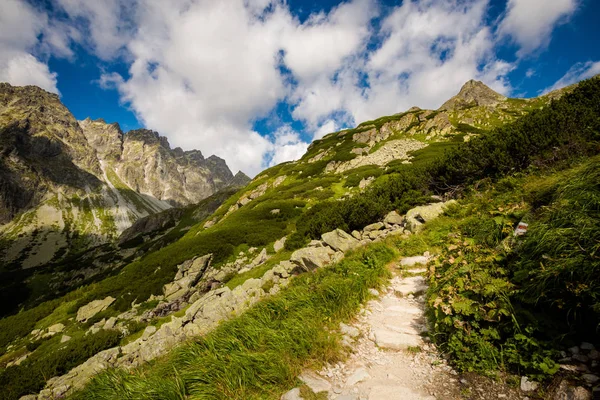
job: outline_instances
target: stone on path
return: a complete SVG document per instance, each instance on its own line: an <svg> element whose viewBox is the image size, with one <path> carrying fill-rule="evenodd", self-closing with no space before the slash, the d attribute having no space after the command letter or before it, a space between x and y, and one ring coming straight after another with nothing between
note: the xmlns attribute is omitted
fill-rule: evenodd
<svg viewBox="0 0 600 400"><path fill-rule="evenodd" d="M303 381L314 393L317 393L325 391L330 391L332 387L331 383L324 379L319 377L314 374L310 373L304 373L299 376L299 379Z"/></svg>
<svg viewBox="0 0 600 400"><path fill-rule="evenodd" d="M396 294L400 296L405 297L411 294L417 295L423 292L427 289L427 285L425 283L425 279L421 276L415 276L413 277L405 278L404 280L392 286Z"/></svg>
<svg viewBox="0 0 600 400"><path fill-rule="evenodd" d="M395 350L405 350L410 347L415 347L421 345L421 340L419 336L410 334L396 332L385 328L380 328L373 330L373 332L375 339L375 343L381 348Z"/></svg>
<svg viewBox="0 0 600 400"><path fill-rule="evenodd" d="M392 400L396 399L417 400L435 400L435 397L431 396L425 396L421 395L406 387L402 386L377 386L373 388L369 394L368 400Z"/></svg>
<svg viewBox="0 0 600 400"><path fill-rule="evenodd" d="M349 386L353 386L357 384L358 383L370 378L369 374L365 368L361 368L357 370L347 379L346 384Z"/></svg>
<svg viewBox="0 0 600 400"><path fill-rule="evenodd" d="M299 388L295 388L293 389L292 389L281 396L281 400L301 400L303 399L300 394L300 390Z"/></svg>
<svg viewBox="0 0 600 400"><path fill-rule="evenodd" d="M410 267L412 267L416 265L422 265L427 264L429 260L427 257L423 256L414 256L412 257L406 257L401 260L400 263L401 266Z"/></svg>

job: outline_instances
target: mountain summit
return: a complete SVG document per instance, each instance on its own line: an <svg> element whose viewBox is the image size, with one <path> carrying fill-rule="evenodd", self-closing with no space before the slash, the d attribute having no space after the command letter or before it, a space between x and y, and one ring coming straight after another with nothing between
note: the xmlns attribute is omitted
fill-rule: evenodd
<svg viewBox="0 0 600 400"><path fill-rule="evenodd" d="M496 92L484 84L482 81L470 80L463 85L458 94L446 101L439 109L441 111L453 111L460 108L465 108L471 106L494 106L508 98Z"/></svg>

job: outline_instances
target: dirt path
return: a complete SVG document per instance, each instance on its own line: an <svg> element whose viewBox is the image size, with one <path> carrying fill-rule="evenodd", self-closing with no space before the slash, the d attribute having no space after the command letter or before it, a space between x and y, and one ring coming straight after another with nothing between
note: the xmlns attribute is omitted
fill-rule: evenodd
<svg viewBox="0 0 600 400"><path fill-rule="evenodd" d="M352 326L342 325L341 330L347 345L352 348L352 355L343 363L330 366L317 373L304 373L300 377L315 393L326 391L328 399L347 400L377 400L400 399L411 400L460 399L460 384L457 375L438 354L435 348L422 334L427 331L424 308L426 284L423 275L427 256L402 259L404 269L393 278L385 293L377 293L379 299L370 301L361 312L359 318ZM282 396L284 400L301 399L298 388Z"/></svg>

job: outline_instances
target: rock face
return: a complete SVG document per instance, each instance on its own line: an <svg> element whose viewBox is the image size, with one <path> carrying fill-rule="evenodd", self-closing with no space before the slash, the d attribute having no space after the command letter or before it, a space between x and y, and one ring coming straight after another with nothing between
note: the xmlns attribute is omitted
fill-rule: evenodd
<svg viewBox="0 0 600 400"><path fill-rule="evenodd" d="M86 321L107 308L115 301L115 298L109 296L102 300L95 300L91 302L84 306L80 307L77 313L76 320L79 322L86 322Z"/></svg>
<svg viewBox="0 0 600 400"><path fill-rule="evenodd" d="M180 205L195 203L230 185L243 185L250 179L239 171L235 178L223 160L215 156L204 158L199 150L187 151L170 148L166 139L151 131L141 130L123 133L117 123L108 124L103 120L86 120L78 122L56 95L33 86L16 87L0 82L0 207L0 234L4 240L0 252L0 260L15 269L36 267L57 259L113 240L140 218ZM162 222L154 219L147 224Z"/></svg>

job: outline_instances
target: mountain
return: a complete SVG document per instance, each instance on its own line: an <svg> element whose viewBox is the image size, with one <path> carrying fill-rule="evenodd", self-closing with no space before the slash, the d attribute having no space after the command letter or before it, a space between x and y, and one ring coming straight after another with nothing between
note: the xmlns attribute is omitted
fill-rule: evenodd
<svg viewBox="0 0 600 400"><path fill-rule="evenodd" d="M2 257L5 264L4 270L36 267L114 240L138 219L174 207L197 203L233 183L239 185L241 180L235 180L225 161L215 156L205 159L199 150L185 151L179 148L171 149L167 139L152 131L141 129L123 133L118 124L108 124L102 120L77 121L56 95L33 86L17 87L2 82L0 89L0 226Z"/></svg>
<svg viewBox="0 0 600 400"><path fill-rule="evenodd" d="M562 311L551 308L563 304L554 297L554 290L523 304L522 284L558 282L563 246L546 244L543 251L526 241L528 251L521 252L513 228L530 222L530 231L541 237L567 195L571 207L579 207L583 202L573 201L584 185L588 203L597 199L586 182L596 182L597 176L588 171L598 166L599 80L529 99L505 98L480 82L468 81L453 98L434 111L417 108L362 123L354 128L331 133L312 143L300 161L286 162L263 171L248 183L242 172L229 180L245 186L239 190L225 188L197 204L140 217L115 243L85 251L59 266L54 276L44 275L42 270L8 292L1 302L15 314L0 320L0 383L6 385L7 400L40 391L39 399L52 396L62 398L84 388L92 376L105 369L119 369L102 376L75 398L137 397L156 392L159 398L180 397L182 393L205 393L217 398L277 398L294 385L301 366L337 360L341 325L356 315L358 305L380 295L380 285L401 256L441 255L430 267L401 278L428 281L433 291L416 284L414 296L404 300L428 302L436 325L430 326L432 343L452 335L454 347L443 347L455 356L452 365L462 365L470 372L480 358L492 366L504 350L521 375L524 365L536 373L548 373L553 367L543 338L530 323L547 307L544 318L586 303L565 295L570 305ZM107 134L88 133L87 145L98 153L95 173L88 172L102 184L110 180L123 197L142 189L156 201L175 202L181 194L163 184L158 173L133 174L138 159L124 149L135 146L176 181L173 165L219 165L217 160L170 149L167 142L149 130L135 132L129 144L117 126L102 121L81 121ZM573 255L568 265L592 271L594 239L569 247ZM564 214L561 223L593 227L593 207ZM585 169L554 170L562 165L592 157ZM565 289L593 294L598 286L580 285L584 278ZM558 240L564 235L577 235L577 229L555 230L548 238ZM436 226L427 224L452 206ZM413 294L403 286L389 293ZM51 294L40 290L50 280ZM533 274L546 274L545 279L529 279ZM463 326L480 336L464 335ZM544 265L554 265L558 269L544 272ZM345 347L357 344L344 338Z"/></svg>

